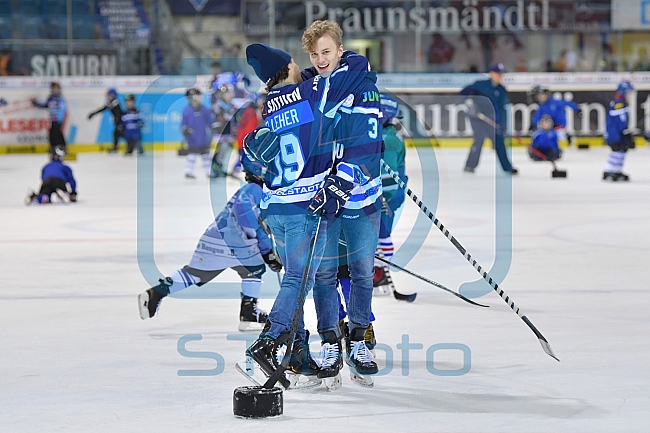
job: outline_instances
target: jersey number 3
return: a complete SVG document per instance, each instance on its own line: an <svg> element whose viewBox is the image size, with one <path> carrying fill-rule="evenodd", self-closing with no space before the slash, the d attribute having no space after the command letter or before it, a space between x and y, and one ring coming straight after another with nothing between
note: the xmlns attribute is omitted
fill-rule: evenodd
<svg viewBox="0 0 650 433"><path fill-rule="evenodd" d="M378 134L378 126L377 119L372 117L368 119L368 124L369 128L368 133L369 137L373 139L376 139Z"/></svg>
<svg viewBox="0 0 650 433"><path fill-rule="evenodd" d="M283 185L288 185L294 182L299 177L303 170L305 165L305 160L299 138L293 133L288 133L280 136L280 153L275 160L278 175L273 180L271 185L275 187Z"/></svg>

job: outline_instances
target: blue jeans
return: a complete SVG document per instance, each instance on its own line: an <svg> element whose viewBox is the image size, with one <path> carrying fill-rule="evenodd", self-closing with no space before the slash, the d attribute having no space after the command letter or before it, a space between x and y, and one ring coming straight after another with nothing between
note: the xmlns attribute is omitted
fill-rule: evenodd
<svg viewBox="0 0 650 433"><path fill-rule="evenodd" d="M291 329L294 313L298 306L299 295L307 260L312 233L317 221L316 217L306 213L297 215L269 215L266 220L275 238L279 255L284 265L285 272L280 289L269 315L270 328L264 335L276 338ZM327 228L327 221L322 219L312 261L306 291L310 291L314 284L314 277L322 257ZM300 339L305 339L303 315L301 314L297 334Z"/></svg>
<svg viewBox="0 0 650 433"><path fill-rule="evenodd" d="M351 280L350 300L347 306L349 321L348 325L350 330L359 327L366 329L369 325L373 287L374 265L374 254L377 246L380 221L380 216L378 212L367 215L361 211L346 211L335 219L328 221L327 239L322 260L317 272L314 290L319 332L327 330L335 330L338 336L339 301L336 286L336 277L339 260L339 251L338 247L339 237L347 242L347 259ZM321 299L316 302L317 293Z"/></svg>

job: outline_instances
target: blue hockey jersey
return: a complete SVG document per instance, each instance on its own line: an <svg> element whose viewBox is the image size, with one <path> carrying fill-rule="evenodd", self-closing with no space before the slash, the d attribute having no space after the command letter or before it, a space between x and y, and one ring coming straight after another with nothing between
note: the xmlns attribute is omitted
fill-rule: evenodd
<svg viewBox="0 0 650 433"><path fill-rule="evenodd" d="M265 178L264 193L260 207L268 214L294 214L303 213L316 192L321 187L333 164L334 122L338 109L351 92L364 82L369 72L369 65L366 57L354 55L341 60L340 66L326 79L318 76L298 84L280 84L271 89L264 104L263 115L265 125L279 135L281 151L269 165Z"/></svg>
<svg viewBox="0 0 650 433"><path fill-rule="evenodd" d="M546 131L539 129L534 132L532 136L532 147L545 151L546 150L559 150L558 140L558 136L554 129Z"/></svg>
<svg viewBox="0 0 650 433"><path fill-rule="evenodd" d="M558 127L562 127L566 126L566 112L565 108L568 107L575 111L579 109L576 103L551 97L543 104L539 105L538 109L533 116L531 123L534 130L544 114L550 116L553 121L554 126Z"/></svg>
<svg viewBox="0 0 650 433"><path fill-rule="evenodd" d="M190 105L188 105L183 112L181 125L181 129L191 128L194 132L186 137L188 147L201 147L210 145L212 137L211 130L212 125L217 121L212 111L202 105L197 109Z"/></svg>
<svg viewBox="0 0 650 433"><path fill-rule="evenodd" d="M380 166L383 142L382 133L382 122L379 118L380 113L379 92L376 86L376 72L370 72L362 84L349 94L339 109L341 119L336 123L335 134L337 148L336 175L354 184L350 199L345 203L345 208L351 210L358 210L363 209L367 212L379 210L374 206L382 192L382 184Z"/></svg>
<svg viewBox="0 0 650 433"><path fill-rule="evenodd" d="M628 126L628 113L629 109L627 103L623 100L617 98L610 102L607 113L606 122L605 140L608 145L618 144L622 142L623 132Z"/></svg>
<svg viewBox="0 0 650 433"><path fill-rule="evenodd" d="M40 103L34 100L33 104L41 108L47 108L49 112L50 121L53 122L63 123L65 117L66 111L66 104L64 99L59 95L50 95L45 103Z"/></svg>
<svg viewBox="0 0 650 433"><path fill-rule="evenodd" d="M44 166L42 170L42 174L41 178L43 181L48 178L57 178L61 179L65 182L70 184L71 193L76 193L76 182L73 176L71 168L60 161L54 160Z"/></svg>
<svg viewBox="0 0 650 433"><path fill-rule="evenodd" d="M143 126L143 116L136 107L131 109L127 109L122 116L122 124L124 128L124 136L126 140L141 140L141 129Z"/></svg>

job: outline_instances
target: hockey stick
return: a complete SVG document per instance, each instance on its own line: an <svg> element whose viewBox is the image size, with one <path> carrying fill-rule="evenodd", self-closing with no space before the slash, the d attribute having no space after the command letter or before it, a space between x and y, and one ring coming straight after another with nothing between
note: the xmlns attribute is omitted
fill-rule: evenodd
<svg viewBox="0 0 650 433"><path fill-rule="evenodd" d="M272 231L270 229L264 222L260 216L258 216L258 222L260 226L270 238L271 242L272 249L280 262L281 262L281 258L280 258ZM280 272L276 272L277 277L279 285L280 287L281 285L281 281Z"/></svg>
<svg viewBox="0 0 650 433"><path fill-rule="evenodd" d="M534 333L538 339L544 351L550 356L558 361L560 360L554 354L547 340L532 323L526 316L521 313L519 309L512 300L498 285L487 272L482 270L483 269L471 256L467 251L433 214L400 178L397 173L390 168L382 158L381 163L382 167L398 184L422 211L467 260L493 289L527 325Z"/></svg>
<svg viewBox="0 0 650 433"><path fill-rule="evenodd" d="M416 273L389 261L384 258L375 255L375 258L384 263L408 274L432 285L448 292L469 303L477 306L484 307L488 308L490 306L477 303L467 298L461 294L454 291L448 288L441 284L420 275Z"/></svg>
<svg viewBox="0 0 650 433"><path fill-rule="evenodd" d="M302 313L305 300L307 293L307 285L310 273L315 249L321 223L321 217L317 216L316 224L312 232L309 249L302 281L299 293L298 306L294 313L286 349L284 356L276 371L272 374L263 387L268 389L273 388L274 384L282 377L287 367L292 354L293 345L297 331L299 320Z"/></svg>

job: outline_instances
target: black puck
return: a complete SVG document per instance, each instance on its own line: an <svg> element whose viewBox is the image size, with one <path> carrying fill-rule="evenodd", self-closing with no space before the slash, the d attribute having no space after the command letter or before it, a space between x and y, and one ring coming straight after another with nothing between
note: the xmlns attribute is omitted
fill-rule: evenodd
<svg viewBox="0 0 650 433"><path fill-rule="evenodd" d="M589 149L589 144L578 144L578 149Z"/></svg>
<svg viewBox="0 0 650 433"><path fill-rule="evenodd" d="M243 386L235 389L233 396L233 412L235 416L245 418L263 418L279 416L283 414L283 389L276 387L270 389L259 386Z"/></svg>

